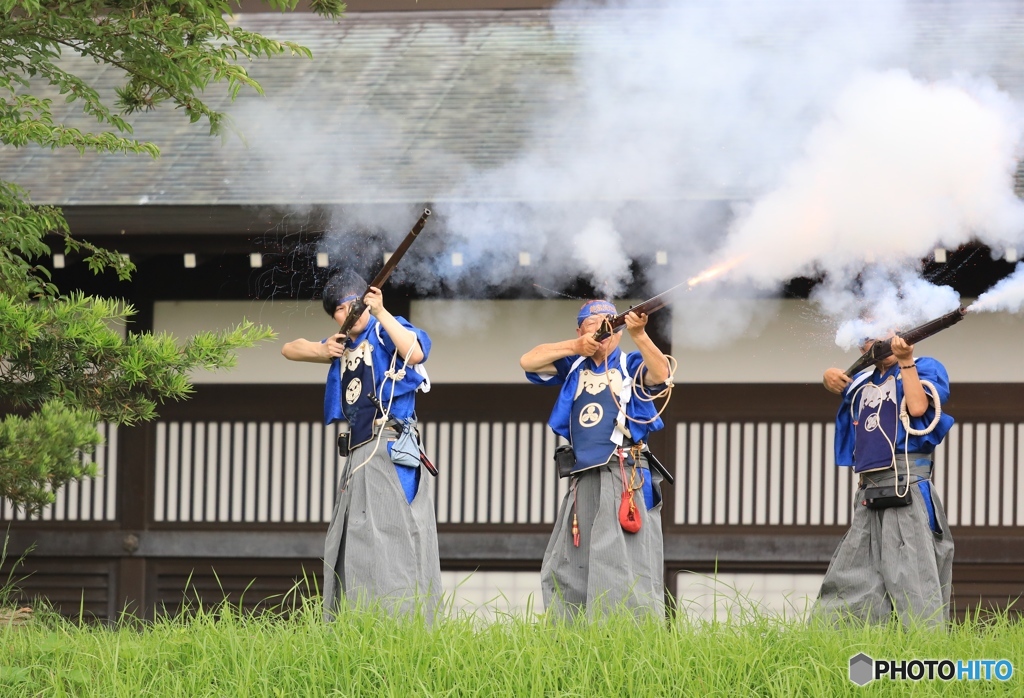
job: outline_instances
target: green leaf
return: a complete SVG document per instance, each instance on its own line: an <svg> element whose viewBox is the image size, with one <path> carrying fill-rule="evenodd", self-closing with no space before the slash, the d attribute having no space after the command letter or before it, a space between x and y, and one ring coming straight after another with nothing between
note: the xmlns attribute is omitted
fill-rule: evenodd
<svg viewBox="0 0 1024 698"><path fill-rule="evenodd" d="M128 424L155 418L158 404L191 394L190 371L232 366L236 351L272 337L271 330L245 322L224 332L202 333L178 343L173 337L131 333L125 337L113 330L135 311L111 300L63 293L54 285L45 260L51 254L48 239L63 240L65 254L78 256L93 273L111 273L128 280L135 267L119 254L74 237L59 208L32 205L26 192L14 183L0 180L0 389L0 399L22 411L0 420L0 495L32 511L48 504L63 484L96 472L89 456L100 442L98 421ZM41 3L36 0L0 0L0 143L10 146L160 157L156 144L134 138L129 115L158 108L177 107L191 123L206 121L212 135L236 130L232 120L206 103L220 92L233 100L243 89L262 94L262 88L247 72L243 62L287 55L310 58L307 48L243 30L229 22L232 8L223 0L185 0L173 3L144 3L139 0ZM85 60L109 66L103 77L118 76L111 96L75 73ZM53 100L61 97L95 123L93 130L61 122L53 114ZM345 5L335 0L313 0L314 11L333 20L342 14ZM268 0L272 8L293 10L297 0ZM81 675L66 674L68 683L85 683Z"/></svg>

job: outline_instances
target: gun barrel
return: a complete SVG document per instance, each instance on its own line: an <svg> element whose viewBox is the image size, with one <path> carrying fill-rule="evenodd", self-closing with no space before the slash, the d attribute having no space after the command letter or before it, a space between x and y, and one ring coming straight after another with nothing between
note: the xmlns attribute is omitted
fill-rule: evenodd
<svg viewBox="0 0 1024 698"><path fill-rule="evenodd" d="M621 331L625 326L625 321L626 315L630 312L634 312L638 314L649 314L667 306L669 302L668 298L669 294L679 288L683 284L680 284L665 291L635 306L632 306L624 312L618 314L611 318L608 322L610 329L604 329L594 334L594 340L601 342L613 333Z"/></svg>
<svg viewBox="0 0 1024 698"><path fill-rule="evenodd" d="M379 288L385 283L400 261L423 228L431 213L430 208L425 208L419 218L405 238L390 256L380 271L369 285Z"/></svg>
<svg viewBox="0 0 1024 698"><path fill-rule="evenodd" d="M935 334L953 325L962 320L967 311L963 306L935 319L906 331L896 334L910 344L914 344ZM856 362L847 369L846 374L850 378L875 363L892 355L891 339L875 341L870 348L861 355Z"/></svg>
<svg viewBox="0 0 1024 698"><path fill-rule="evenodd" d="M339 329L339 333L347 335L349 331L365 310L363 299L371 287L379 288L386 282L424 226L431 213L430 208L424 208L419 218L405 238L390 256L382 268L370 283L361 296L354 300L345 321Z"/></svg>

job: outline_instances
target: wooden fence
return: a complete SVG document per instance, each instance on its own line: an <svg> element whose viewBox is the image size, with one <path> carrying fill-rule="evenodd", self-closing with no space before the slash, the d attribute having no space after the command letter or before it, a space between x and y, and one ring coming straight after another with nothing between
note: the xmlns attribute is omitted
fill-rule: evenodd
<svg viewBox="0 0 1024 698"><path fill-rule="evenodd" d="M64 611L111 619L124 609L151 616L158 607L177 608L189 593L206 602L227 596L253 606L277 597L303 577L321 574L320 552L342 462L334 449L339 428L320 424L321 389L317 386L224 386L200 386L193 400L163 407L160 421L134 428L104 428L108 443L97 455L102 477L68 487L42 515L29 518L4 505L11 538L7 569L20 552L31 549L21 568L28 576L21 584L26 594L43 594ZM676 486L665 488L666 581L672 590L678 571L821 572L849 521L852 475L832 461L834 398L817 385L700 385L680 385L665 415L666 428L651 438L651 447L677 476ZM530 385L439 385L418 401L425 448L442 473L430 482L438 523L442 565L449 569L537 570L566 483L555 478L550 457L559 441L545 425L554 390ZM1024 478L1018 467L1024 453L1024 408L1013 385L957 385L947 409L959 422L936 455L936 484L947 509L958 547L954 589L961 612L979 603L1001 607L1024 591L1024 545L1018 541L1024 521Z"/></svg>

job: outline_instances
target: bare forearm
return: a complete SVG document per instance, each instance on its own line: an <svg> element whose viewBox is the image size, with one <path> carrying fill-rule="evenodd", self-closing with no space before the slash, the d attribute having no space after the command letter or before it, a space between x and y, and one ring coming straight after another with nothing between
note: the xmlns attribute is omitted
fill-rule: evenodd
<svg viewBox="0 0 1024 698"><path fill-rule="evenodd" d="M666 382L670 376L668 359L665 355L655 344L645 331L631 336L643 358L646 370L644 381L644 385L658 385Z"/></svg>
<svg viewBox="0 0 1024 698"><path fill-rule="evenodd" d="M293 361L297 361L317 363L330 363L332 359L328 352L325 349L325 344L321 342L315 342L300 338L286 343L282 348L281 353L286 358Z"/></svg>
<svg viewBox="0 0 1024 698"><path fill-rule="evenodd" d="M929 399L920 380L916 367L914 368L901 368L900 372L902 379L904 396L906 400L908 413L912 416L919 417L924 415L929 405Z"/></svg>
<svg viewBox="0 0 1024 698"><path fill-rule="evenodd" d="M575 355L577 351L577 340L566 340L559 342L539 345L525 354L521 357L520 364L524 371L545 374L555 374L554 362L562 358Z"/></svg>
<svg viewBox="0 0 1024 698"><path fill-rule="evenodd" d="M891 348L899 366L908 413L912 416L917 417L923 416L928 406L928 398L921 383L916 366L916 362L913 355L913 345L907 344L904 338L897 335L891 341Z"/></svg>

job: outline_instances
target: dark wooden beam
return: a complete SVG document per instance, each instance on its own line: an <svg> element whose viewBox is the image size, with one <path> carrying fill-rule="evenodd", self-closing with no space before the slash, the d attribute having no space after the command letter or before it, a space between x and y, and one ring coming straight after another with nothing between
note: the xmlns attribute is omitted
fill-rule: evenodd
<svg viewBox="0 0 1024 698"><path fill-rule="evenodd" d="M11 528L8 554L18 556L30 549L30 557L89 557L144 559L187 557L233 559L277 558L282 559L322 557L326 524L288 530L279 524L274 528L219 528L212 524L191 529L171 528L142 531L94 530L59 530L51 528ZM827 564L845 531L845 527L777 526L742 527L692 527L665 535L665 563L671 565L731 563L753 564L764 571L771 571L776 564ZM438 532L440 558L444 564L540 562L550 534L549 527L507 525L497 531L472 525L448 525ZM992 527L955 527L952 533L957 545L957 564L1024 564L1024 540L1013 531Z"/></svg>

